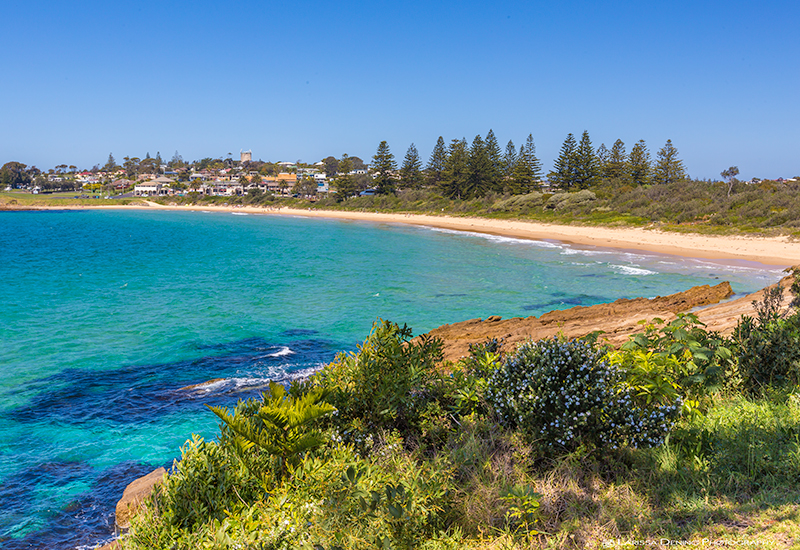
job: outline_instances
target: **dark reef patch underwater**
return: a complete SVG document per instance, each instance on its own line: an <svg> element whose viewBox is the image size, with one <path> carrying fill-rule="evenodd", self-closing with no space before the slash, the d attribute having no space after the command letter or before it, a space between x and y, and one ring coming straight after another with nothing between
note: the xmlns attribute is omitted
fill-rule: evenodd
<svg viewBox="0 0 800 550"><path fill-rule="evenodd" d="M29 389L39 394L37 401L3 412L3 422L12 418L23 424L38 424L45 421L58 425L73 424L77 426L95 423L123 426L118 444L125 445L125 426L158 426L163 417L174 414L194 415L205 412L205 404L230 406L238 400L258 396L269 380L287 383L298 376L304 376L333 359L338 349L334 342L318 339L295 340L277 346L258 337L230 343L196 346L199 350L216 353L198 359L151 365L131 365L105 372L72 369L29 382ZM0 540L3 548L71 548L110 538L114 530L114 507L128 483L160 466L171 467L172 461L164 463L144 463L128 461L100 469L82 460L43 460L17 472L0 483L3 522L16 525L27 533L19 539L4 533ZM76 483L87 486L89 490L72 496L67 504L57 509L42 508L41 491L56 493ZM315 331L299 329L285 332L287 336L312 335ZM241 372L270 373L269 377L239 377ZM42 518L31 532L30 518ZM201 384L212 377L221 378L217 383ZM183 389L186 385L199 384L197 388Z"/></svg>

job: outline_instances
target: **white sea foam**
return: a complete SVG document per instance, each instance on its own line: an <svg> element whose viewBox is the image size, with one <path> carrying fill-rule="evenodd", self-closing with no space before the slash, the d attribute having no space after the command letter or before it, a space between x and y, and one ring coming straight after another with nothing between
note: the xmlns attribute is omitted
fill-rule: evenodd
<svg viewBox="0 0 800 550"><path fill-rule="evenodd" d="M259 372L260 376L254 376L232 377L200 384L190 389L195 396L213 393L232 393L262 389L266 389L271 381L285 383L292 380L305 378L319 371L325 364L315 364L287 373L283 367L266 369L266 372Z"/></svg>
<svg viewBox="0 0 800 550"><path fill-rule="evenodd" d="M637 267L612 264L608 266L613 270L621 274L626 275L653 275L657 274L657 272Z"/></svg>
<svg viewBox="0 0 800 550"><path fill-rule="evenodd" d="M306 378L314 374L322 369L326 365L323 363L319 363L287 374L289 379L299 379Z"/></svg>
<svg viewBox="0 0 800 550"><path fill-rule="evenodd" d="M284 346L279 351L269 354L266 355L266 357L281 357L290 355L296 353L288 347Z"/></svg>
<svg viewBox="0 0 800 550"><path fill-rule="evenodd" d="M560 244L544 240L526 239L511 237L468 231L455 230L443 228L426 226L427 229L437 232L463 236L478 237L493 242L509 244L519 244L530 245L543 248L563 248L565 245Z"/></svg>
<svg viewBox="0 0 800 550"><path fill-rule="evenodd" d="M607 255L611 252L603 250L598 250L582 249L570 247L565 246L561 252L562 255L571 256L577 255L590 257Z"/></svg>
<svg viewBox="0 0 800 550"><path fill-rule="evenodd" d="M245 377L238 377L229 379L232 384L234 389L238 390L259 388L260 387L267 387L271 379L267 378Z"/></svg>
<svg viewBox="0 0 800 550"><path fill-rule="evenodd" d="M240 216L246 216L250 215L248 213L240 212L233 212L230 214Z"/></svg>

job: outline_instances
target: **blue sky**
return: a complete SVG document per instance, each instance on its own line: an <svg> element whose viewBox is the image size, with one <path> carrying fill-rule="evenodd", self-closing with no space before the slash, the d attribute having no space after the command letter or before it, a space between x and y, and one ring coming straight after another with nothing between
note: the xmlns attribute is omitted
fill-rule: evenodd
<svg viewBox="0 0 800 550"><path fill-rule="evenodd" d="M252 150L254 159L315 161L345 153L369 160L383 139L400 161L412 141L426 162L438 137L471 139L492 129L503 147L510 138L519 146L531 132L547 171L567 134L588 131L595 147L622 139L628 148L643 138L653 156L671 138L692 177L711 178L735 164L744 178L800 175L800 1L678 1L666 2L512 1L342 2L151 2L65 2L16 0L3 8L0 60L6 78L0 88L0 162L16 160L45 169L64 163L87 169L108 159L159 153L167 160L177 151L187 160Z"/></svg>

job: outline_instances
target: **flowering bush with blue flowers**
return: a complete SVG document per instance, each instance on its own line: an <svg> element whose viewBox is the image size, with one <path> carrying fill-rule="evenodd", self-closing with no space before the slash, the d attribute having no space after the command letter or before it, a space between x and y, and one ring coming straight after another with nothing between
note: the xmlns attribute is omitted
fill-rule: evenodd
<svg viewBox="0 0 800 550"><path fill-rule="evenodd" d="M625 445L636 447L657 446L663 441L680 413L680 401L647 403L637 397L636 392L626 384L624 375L608 360L604 351L585 341L554 338L522 344L488 380L487 399L505 427L520 429L527 436L554 451L572 451L583 445L589 450L615 448Z"/></svg>

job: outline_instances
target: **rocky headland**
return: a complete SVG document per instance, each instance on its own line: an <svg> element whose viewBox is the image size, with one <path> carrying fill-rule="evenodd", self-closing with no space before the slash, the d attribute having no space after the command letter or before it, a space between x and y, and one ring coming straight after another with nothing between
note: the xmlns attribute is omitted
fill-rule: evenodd
<svg viewBox="0 0 800 550"><path fill-rule="evenodd" d="M502 319L496 316L444 325L429 332L430 336L442 340L446 361L456 361L469 353L469 345L495 339L501 342L501 351L506 352L514 349L517 344L529 339L537 340L562 334L568 337L582 337L596 331L603 331L599 339L617 347L626 341L630 336L643 330L642 321L649 322L656 318L668 321L675 319L678 313L693 312L711 330L726 334L731 332L742 315L750 315L754 313L752 302L761 300L766 289L729 301L724 301L734 295L729 282L724 282L714 286L707 285L697 286L683 292L651 299L644 298L622 299L610 303L591 306L579 306L564 310L552 311L536 317ZM787 290L791 284L792 277L788 276L769 288L780 285ZM788 307L789 300L785 300L784 307Z"/></svg>

